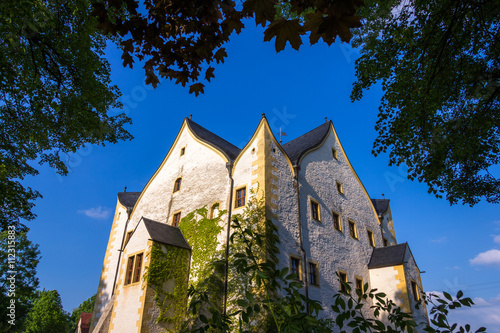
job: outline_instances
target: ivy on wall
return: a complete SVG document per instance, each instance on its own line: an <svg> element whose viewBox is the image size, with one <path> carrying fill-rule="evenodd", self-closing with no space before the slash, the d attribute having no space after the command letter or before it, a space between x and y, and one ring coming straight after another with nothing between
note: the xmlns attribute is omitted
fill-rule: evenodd
<svg viewBox="0 0 500 333"><path fill-rule="evenodd" d="M189 274L190 254L190 250L168 245L153 243L148 254L150 257L150 263L145 269L145 273L143 277L149 287L153 288L155 293L154 300L159 310L159 315L156 319L157 323L164 323L170 328L172 332L178 332L184 320L187 306L187 291Z"/></svg>

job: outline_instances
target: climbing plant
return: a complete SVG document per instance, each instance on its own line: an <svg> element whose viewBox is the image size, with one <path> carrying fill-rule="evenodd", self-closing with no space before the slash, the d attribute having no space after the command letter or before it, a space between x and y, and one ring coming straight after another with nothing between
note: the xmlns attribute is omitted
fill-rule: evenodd
<svg viewBox="0 0 500 333"><path fill-rule="evenodd" d="M178 332L183 322L186 311L188 286L190 255L190 250L157 243L153 243L148 253L150 257L149 265L145 269L145 273L143 277L149 287L155 291L154 300L159 310L159 314L156 320L159 323L163 323L170 328L172 332Z"/></svg>

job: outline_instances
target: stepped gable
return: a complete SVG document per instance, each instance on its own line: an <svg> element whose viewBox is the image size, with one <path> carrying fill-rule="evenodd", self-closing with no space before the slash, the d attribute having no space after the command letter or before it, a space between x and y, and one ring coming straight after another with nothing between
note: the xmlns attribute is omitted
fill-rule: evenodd
<svg viewBox="0 0 500 333"><path fill-rule="evenodd" d="M371 199L373 205L379 217L383 215L387 212L389 205L389 199Z"/></svg>
<svg viewBox="0 0 500 333"><path fill-rule="evenodd" d="M206 142L218 148L228 156L231 161L234 161L239 154L241 149L237 147L201 126L190 119L186 118L187 123L192 132L201 140Z"/></svg>
<svg viewBox="0 0 500 333"><path fill-rule="evenodd" d="M127 208L128 208L132 209L137 201L141 193L142 192L118 192L118 199L120 203L121 204Z"/></svg>
<svg viewBox="0 0 500 333"><path fill-rule="evenodd" d="M186 240L183 235L179 228L171 226L167 224L154 221L143 217L142 219L147 230L152 240L165 244L172 245L177 247L186 249L191 250L191 248Z"/></svg>
<svg viewBox="0 0 500 333"><path fill-rule="evenodd" d="M370 269L374 268L378 268L398 265L404 263L405 255L408 248L408 243L404 243L391 246L378 248L374 248L372 254L368 267Z"/></svg>
<svg viewBox="0 0 500 333"><path fill-rule="evenodd" d="M282 146L294 166L296 166L300 160L302 156L310 150L317 147L321 144L328 133L329 129L331 125L331 121L328 121L318 127L295 139L287 143Z"/></svg>

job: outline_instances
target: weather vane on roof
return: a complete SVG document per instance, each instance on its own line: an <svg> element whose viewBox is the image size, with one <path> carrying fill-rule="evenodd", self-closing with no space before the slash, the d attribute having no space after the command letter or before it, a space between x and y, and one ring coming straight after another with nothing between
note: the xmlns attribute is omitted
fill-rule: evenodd
<svg viewBox="0 0 500 333"><path fill-rule="evenodd" d="M279 132L280 133L275 133L275 134L280 136L280 138L279 143L282 144L282 136L287 136L287 135L286 133L281 131L281 126Z"/></svg>

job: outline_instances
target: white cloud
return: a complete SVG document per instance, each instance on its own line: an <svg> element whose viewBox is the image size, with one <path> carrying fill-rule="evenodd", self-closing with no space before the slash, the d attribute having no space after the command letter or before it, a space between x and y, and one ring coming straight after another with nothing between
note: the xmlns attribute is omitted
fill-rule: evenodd
<svg viewBox="0 0 500 333"><path fill-rule="evenodd" d="M450 323L456 323L461 326L469 323L473 332L480 327L486 327L488 333L500 333L500 295L487 300L478 297L473 299L474 305L457 309L454 309L449 312L448 319ZM438 292L431 292L434 294L438 294L442 297L442 293ZM428 306L428 310L430 310L431 306Z"/></svg>
<svg viewBox="0 0 500 333"><path fill-rule="evenodd" d="M96 208L91 208L84 210L78 210L77 213L86 215L87 216L94 219L106 219L110 216L111 212L108 208L103 208L100 206Z"/></svg>
<svg viewBox="0 0 500 333"><path fill-rule="evenodd" d="M438 239L431 239L430 242L437 243L442 243L446 241L447 241L447 237L445 236L442 237Z"/></svg>
<svg viewBox="0 0 500 333"><path fill-rule="evenodd" d="M485 252L479 254L474 258L470 260L469 260L472 265L481 265L494 266L498 266L500 269L500 250L494 249L492 249Z"/></svg>
<svg viewBox="0 0 500 333"><path fill-rule="evenodd" d="M494 241L495 243L499 243L500 245L500 235L494 235Z"/></svg>

